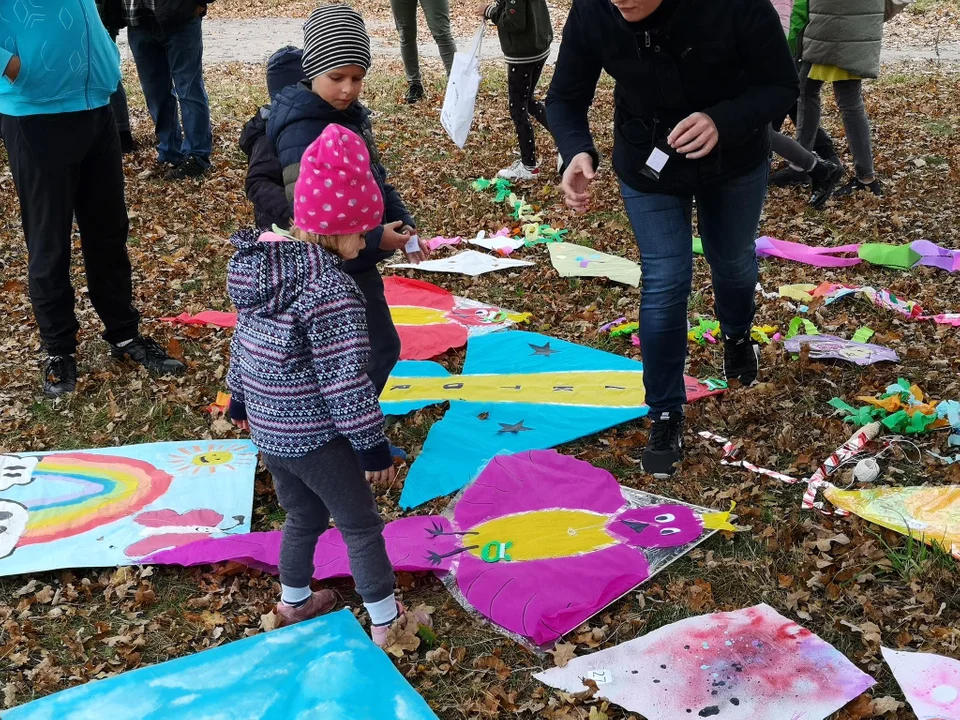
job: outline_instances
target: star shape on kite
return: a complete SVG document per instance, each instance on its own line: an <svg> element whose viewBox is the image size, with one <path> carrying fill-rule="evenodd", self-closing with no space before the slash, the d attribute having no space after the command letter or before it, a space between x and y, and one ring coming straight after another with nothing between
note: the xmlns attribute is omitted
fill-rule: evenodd
<svg viewBox="0 0 960 720"><path fill-rule="evenodd" d="M535 430L532 428L524 427L524 419L514 424L500 423L501 429L497 431L499 433L509 433L516 434L520 432Z"/></svg>
<svg viewBox="0 0 960 720"><path fill-rule="evenodd" d="M544 345L540 346L530 343L528 343L529 347L534 351L533 354L534 355L550 356L561 351L551 349L549 340Z"/></svg>

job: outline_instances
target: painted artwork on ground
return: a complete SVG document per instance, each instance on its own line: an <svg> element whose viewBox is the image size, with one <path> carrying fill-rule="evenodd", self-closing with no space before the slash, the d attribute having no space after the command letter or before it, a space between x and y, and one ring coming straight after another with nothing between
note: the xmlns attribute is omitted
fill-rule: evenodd
<svg viewBox="0 0 960 720"><path fill-rule="evenodd" d="M905 652L882 648L882 652L884 659L890 667L908 702L919 720L960 720L960 661L933 653Z"/></svg>
<svg viewBox="0 0 960 720"><path fill-rule="evenodd" d="M431 427L422 451L406 477L401 499L401 506L408 509L463 488L496 455L553 447L645 415L642 364L629 358L534 333L515 331L470 338L462 374L454 376L436 362L399 362L380 397L385 414L402 415L432 405L451 402L443 418ZM687 379L687 396L690 401L715 393L691 377Z"/></svg>
<svg viewBox="0 0 960 720"><path fill-rule="evenodd" d="M387 655L371 641L349 610L343 610L316 619L105 679L93 681L3 712L4 720L104 720L167 720L178 717L211 720L304 720L349 718L353 720L436 720L436 715L394 667Z"/></svg>
<svg viewBox="0 0 960 720"><path fill-rule="evenodd" d="M848 361L858 365L864 366L883 361L899 362L899 357L894 350L875 344L858 342L831 335L816 334L818 335L797 335L785 341L784 348L790 353L799 353L803 345L807 345L809 349L809 356L810 360L829 359L836 359Z"/></svg>
<svg viewBox="0 0 960 720"><path fill-rule="evenodd" d="M764 604L732 612L706 615L682 620L615 647L574 659L562 668L554 668L534 676L546 684L572 693L584 691L583 678L592 679L598 684L599 695L650 720L686 720L690 718L715 718L719 720L824 720L876 683L873 678L859 670L837 649Z"/></svg>
<svg viewBox="0 0 960 720"><path fill-rule="evenodd" d="M518 313L457 296L431 283L402 277L384 277L385 296L401 341L401 360L422 360L435 357L450 349L464 346L468 338L510 328L518 323L525 322L531 317L529 313Z"/></svg>
<svg viewBox="0 0 960 720"><path fill-rule="evenodd" d="M97 450L0 456L0 576L62 568L93 567L136 564L145 555L207 537L249 532L257 451L249 441L214 440L147 444Z"/></svg>
<svg viewBox="0 0 960 720"><path fill-rule="evenodd" d="M599 252L587 247L565 242L559 242L548 245L552 264L561 277L599 277L635 287L639 286L641 275L641 267L636 263L621 257Z"/></svg>
<svg viewBox="0 0 960 720"><path fill-rule="evenodd" d="M823 494L833 505L882 526L929 544L937 544L960 560L960 485L938 486L925 485L910 487L880 487L855 490L843 490L832 486L824 487Z"/></svg>

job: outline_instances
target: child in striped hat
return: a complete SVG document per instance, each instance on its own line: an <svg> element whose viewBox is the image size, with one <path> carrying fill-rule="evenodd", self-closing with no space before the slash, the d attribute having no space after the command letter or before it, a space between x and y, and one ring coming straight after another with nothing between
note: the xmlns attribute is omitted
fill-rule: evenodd
<svg viewBox="0 0 960 720"><path fill-rule="evenodd" d="M276 611L284 624L296 623L330 611L337 602L333 590L311 591L314 552L333 515L346 545L352 574L373 625L372 636L380 646L388 645L390 633L418 619L408 615L394 597L395 578L382 535L383 526L369 482L390 482L395 475L377 392L367 373L370 354L363 293L341 266L364 249L364 235L381 225L385 199L371 169L369 148L360 136L339 124L329 124L303 154L293 200L294 220L291 231L241 231L231 239L237 250L228 267L228 293L239 311L227 379L232 395L229 414L236 425L249 431L272 476L278 500L286 512L279 561L282 595Z"/></svg>

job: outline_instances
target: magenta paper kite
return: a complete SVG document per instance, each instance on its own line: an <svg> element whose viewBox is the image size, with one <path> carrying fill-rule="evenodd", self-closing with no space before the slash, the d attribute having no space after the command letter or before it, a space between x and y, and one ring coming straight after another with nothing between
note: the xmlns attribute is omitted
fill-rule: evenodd
<svg viewBox="0 0 960 720"><path fill-rule="evenodd" d="M565 666L534 675L539 681L571 693L585 691L584 678L596 681L600 696L650 720L686 720L690 718L715 718L719 720L824 720L876 683L874 679L859 670L837 648L763 604L737 611L692 617L660 628L648 634L606 650L573 659Z"/></svg>
<svg viewBox="0 0 960 720"><path fill-rule="evenodd" d="M861 259L856 256L860 245L853 244L836 247L812 247L799 243L774 239L769 237L759 237L756 242L756 253L762 257L775 257L803 263L819 267L850 267L861 263ZM842 257L851 254L855 257Z"/></svg>
<svg viewBox="0 0 960 720"><path fill-rule="evenodd" d="M926 240L917 240L910 245L913 251L921 255L921 258L917 264L937 267L950 272L960 271L960 250L955 250L947 249Z"/></svg>
<svg viewBox="0 0 960 720"><path fill-rule="evenodd" d="M175 317L161 318L162 321L176 324L195 325L203 326L210 325L223 328L232 328L236 326L237 320L237 314L232 312L225 312L208 310L192 315L188 313L182 313Z"/></svg>
<svg viewBox="0 0 960 720"><path fill-rule="evenodd" d="M896 352L891 349L874 344L857 342L835 336L818 334L819 335L798 335L785 341L784 348L790 353L799 353L803 345L809 345L811 359L840 359L862 366L884 361L899 362L899 357Z"/></svg>
<svg viewBox="0 0 960 720"><path fill-rule="evenodd" d="M960 720L960 661L935 654L915 652L904 652L881 648L884 659L890 667L908 702L919 720Z"/></svg>
<svg viewBox="0 0 960 720"><path fill-rule="evenodd" d="M464 346L468 338L509 328L530 318L530 313L517 313L457 296L433 284L419 280L392 276L384 278L385 296L401 341L401 360L421 360L433 358L451 349Z"/></svg>

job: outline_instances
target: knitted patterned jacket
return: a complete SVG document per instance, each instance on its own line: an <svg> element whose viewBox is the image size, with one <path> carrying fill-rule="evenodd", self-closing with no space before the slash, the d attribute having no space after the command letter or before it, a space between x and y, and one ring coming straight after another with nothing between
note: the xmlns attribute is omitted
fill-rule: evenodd
<svg viewBox="0 0 960 720"><path fill-rule="evenodd" d="M253 442L266 454L288 457L303 456L342 434L359 453L363 469L375 471L390 467L391 457L383 430L383 418L375 389L366 373L370 349L366 326L364 298L354 281L341 270L341 260L319 246L253 230L239 231L231 240L237 250L228 266L227 292L240 312L232 343L227 384L232 393L230 413L235 420L248 419Z"/></svg>

